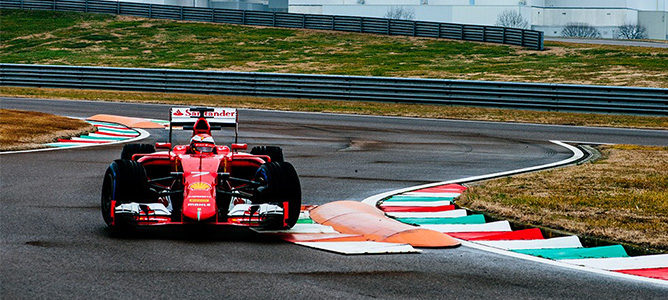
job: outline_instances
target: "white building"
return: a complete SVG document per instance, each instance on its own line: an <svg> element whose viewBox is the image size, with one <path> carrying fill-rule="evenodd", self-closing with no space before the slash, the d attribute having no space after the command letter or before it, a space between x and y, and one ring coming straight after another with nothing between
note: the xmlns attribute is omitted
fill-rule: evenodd
<svg viewBox="0 0 668 300"><path fill-rule="evenodd" d="M604 38L616 38L617 27L626 24L639 24L645 26L648 30L649 38L658 39L667 39L668 27L666 21L668 4L668 0L586 0L582 1L574 0L543 0L533 2L531 19L532 29L544 31L546 36L559 36L564 25L573 22L586 23L596 27Z"/></svg>
<svg viewBox="0 0 668 300"><path fill-rule="evenodd" d="M568 23L586 23L597 28L604 38L616 38L617 27L626 24L640 24L647 28L648 37L654 39L668 39L668 0L289 0L289 12L299 13L377 17L384 17L390 10L400 8L413 14L416 20L488 25L495 25L498 15L507 10L515 10L523 16L534 30L544 31L546 36L560 36L562 28Z"/></svg>
<svg viewBox="0 0 668 300"><path fill-rule="evenodd" d="M251 10L260 11L268 11L287 12L288 4L288 0L117 0L123 2L135 2L157 4L196 7L221 8L224 9Z"/></svg>

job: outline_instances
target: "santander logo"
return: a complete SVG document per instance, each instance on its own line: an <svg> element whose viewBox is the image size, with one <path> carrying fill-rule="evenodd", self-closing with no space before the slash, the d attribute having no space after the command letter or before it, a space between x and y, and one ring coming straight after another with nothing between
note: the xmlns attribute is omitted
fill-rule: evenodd
<svg viewBox="0 0 668 300"><path fill-rule="evenodd" d="M214 118L217 117L234 117L235 115L235 111L230 111L223 110L219 111L209 112L205 113L205 116L213 116Z"/></svg>
<svg viewBox="0 0 668 300"><path fill-rule="evenodd" d="M213 111L205 112L205 117L209 118L220 119L231 119L236 117L236 109L221 109L217 108ZM171 113L173 117L198 117L200 112L195 111L191 111L187 108L183 108L181 109L177 109Z"/></svg>

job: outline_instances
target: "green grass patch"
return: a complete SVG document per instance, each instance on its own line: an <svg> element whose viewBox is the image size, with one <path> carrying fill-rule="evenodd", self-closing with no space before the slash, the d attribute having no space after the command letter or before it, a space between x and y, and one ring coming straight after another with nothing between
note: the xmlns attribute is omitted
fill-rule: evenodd
<svg viewBox="0 0 668 300"><path fill-rule="evenodd" d="M358 75L515 81L662 87L668 87L668 49L575 44L546 42L547 51L537 52L511 46L434 39L294 29L286 29L149 19L122 16L42 11L1 10L0 15L1 33L0 62L10 63L90 65L102 66L171 68Z"/></svg>
<svg viewBox="0 0 668 300"><path fill-rule="evenodd" d="M31 35L46 34L52 31L71 27L77 24L94 21L102 21L113 17L108 15L96 14L86 14L63 12L37 11L19 10L3 10L0 10L0 40L5 41L20 37L25 37Z"/></svg>

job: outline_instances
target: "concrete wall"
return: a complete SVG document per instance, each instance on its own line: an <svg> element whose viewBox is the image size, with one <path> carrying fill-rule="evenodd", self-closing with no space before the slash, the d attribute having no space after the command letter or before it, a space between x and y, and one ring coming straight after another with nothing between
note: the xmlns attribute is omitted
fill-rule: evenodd
<svg viewBox="0 0 668 300"><path fill-rule="evenodd" d="M554 37L560 37L564 26L532 26L533 30L543 31L545 36ZM611 39L617 37L617 26L597 26L595 27L600 33L602 38L607 38Z"/></svg>
<svg viewBox="0 0 668 300"><path fill-rule="evenodd" d="M507 10L513 10L519 12L528 23L531 24L531 11L530 7L514 5L516 6L454 6L452 12L452 22L457 23L488 25L496 25L496 23L498 16ZM483 23L479 21L484 20Z"/></svg>
<svg viewBox="0 0 668 300"><path fill-rule="evenodd" d="M231 9L251 10L264 11L280 11L287 12L288 0L117 0L123 2L134 2L154 4L158 4L173 5L191 7L205 7Z"/></svg>
<svg viewBox="0 0 668 300"><path fill-rule="evenodd" d="M616 38L616 28L625 24L636 24L638 19L638 11L627 9L549 9L533 8L532 15L533 29L544 31L546 36L560 36L564 26L569 23L585 23L593 26L597 28L603 38Z"/></svg>
<svg viewBox="0 0 668 300"><path fill-rule="evenodd" d="M289 12L294 13L301 13L356 16L373 17L384 17L389 10L399 7L414 12L415 20L445 22L486 25L495 25L498 15L506 10L515 10L520 12L529 23L531 16L531 8L523 6L458 6L436 5L347 5L327 5L323 6L305 5L294 5L290 4Z"/></svg>
<svg viewBox="0 0 668 300"><path fill-rule="evenodd" d="M668 0L532 0L528 4L537 7L550 7L573 8L625 8L639 10L666 10L667 6Z"/></svg>
<svg viewBox="0 0 668 300"><path fill-rule="evenodd" d="M192 7L192 6L199 7L209 7L209 0L162 0L163 3L158 3L160 4L173 5L183 6L187 6Z"/></svg>
<svg viewBox="0 0 668 300"><path fill-rule="evenodd" d="M617 26L630 23L634 23L637 19L638 14L637 10L621 9L552 9L532 8L532 24L538 26L554 26L563 25L569 23L587 23L596 26Z"/></svg>
<svg viewBox="0 0 668 300"><path fill-rule="evenodd" d="M292 5L290 6L289 7L288 12L293 13L314 14L324 14L323 11L323 6L316 5L312 6L306 5Z"/></svg>
<svg viewBox="0 0 668 300"><path fill-rule="evenodd" d="M335 5L323 7L323 14L342 15L373 17L384 17L389 10L399 7L412 11L415 15L415 20L434 21L446 22L452 19L452 6L440 6L436 7L432 6L410 5L400 6L376 5L363 5L363 10L361 5ZM290 7L290 12L292 12L292 7Z"/></svg>
<svg viewBox="0 0 668 300"><path fill-rule="evenodd" d="M668 7L668 0L524 0L525 6L544 7L577 8L625 8L639 10L656 10L665 11ZM518 6L522 0L424 0L430 5L461 5L490 6ZM293 5L357 5L359 0L290 0L288 4ZM422 5L422 0L363 0L365 5Z"/></svg>
<svg viewBox="0 0 668 300"><path fill-rule="evenodd" d="M638 12L638 24L639 24L647 28L648 38L653 39L661 39L668 40L668 12L652 11L645 12Z"/></svg>

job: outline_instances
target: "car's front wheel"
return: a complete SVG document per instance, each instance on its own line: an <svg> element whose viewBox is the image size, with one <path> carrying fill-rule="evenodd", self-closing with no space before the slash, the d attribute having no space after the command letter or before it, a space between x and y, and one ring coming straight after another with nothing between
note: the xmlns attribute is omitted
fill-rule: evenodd
<svg viewBox="0 0 668 300"><path fill-rule="evenodd" d="M256 173L255 180L263 184L258 190L256 198L253 202L260 203L274 203L282 206L285 201L289 204L286 210L284 206L284 214L287 214L286 227L281 223L279 227L286 228L290 228L294 226L298 220L301 208L301 188L299 178L295 169L289 162L272 162L261 165Z"/></svg>
<svg viewBox="0 0 668 300"><path fill-rule="evenodd" d="M112 201L115 201L116 206L125 203L136 202L140 203L155 202L155 197L149 188L147 176L143 166L135 161L130 160L120 159L112 162L106 170L101 195L101 209L104 221L110 227L121 224L113 223L112 212Z"/></svg>

